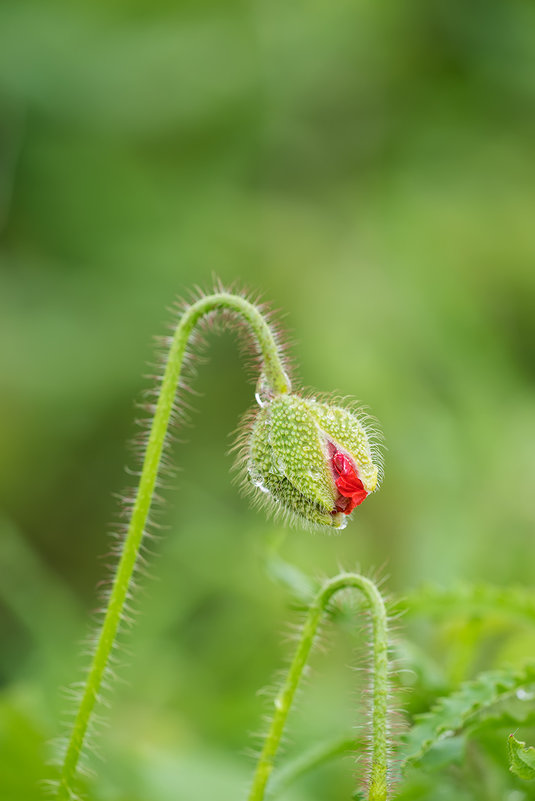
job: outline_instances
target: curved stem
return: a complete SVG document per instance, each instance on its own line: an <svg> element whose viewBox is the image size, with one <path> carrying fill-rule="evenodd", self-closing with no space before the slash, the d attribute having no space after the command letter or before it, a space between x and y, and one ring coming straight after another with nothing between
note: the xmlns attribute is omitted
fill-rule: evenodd
<svg viewBox="0 0 535 801"><path fill-rule="evenodd" d="M188 307L182 316L175 331L170 348L146 448L141 474L130 521L111 591L104 618L83 690L62 766L57 797L58 801L65 801L73 796L73 784L92 711L98 699L103 677L106 670L123 614L151 505L165 440L188 341L193 330L201 318L214 311L228 311L238 316L249 325L257 348L262 360L262 369L267 383L275 395L290 392L289 381L284 371L280 354L271 329L259 310L242 297L223 292L204 297Z"/></svg>
<svg viewBox="0 0 535 801"><path fill-rule="evenodd" d="M372 618L373 634L373 663L371 758L371 765L368 780L368 801L386 801L388 789L387 785L388 771L388 692L389 688L388 663L387 615L382 597L372 581L358 574L343 573L325 583L309 607L296 652L285 681L274 701L275 711L257 765L248 801L262 801L274 765L274 761L289 712L311 650L322 617L332 597L341 590L348 588L356 588L363 594Z"/></svg>

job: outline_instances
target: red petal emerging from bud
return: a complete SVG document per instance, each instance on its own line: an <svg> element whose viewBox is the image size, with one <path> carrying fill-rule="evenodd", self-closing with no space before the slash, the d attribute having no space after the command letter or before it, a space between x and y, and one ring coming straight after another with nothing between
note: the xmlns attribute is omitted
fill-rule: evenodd
<svg viewBox="0 0 535 801"><path fill-rule="evenodd" d="M342 453L335 450L331 458L331 462L335 478L335 483L340 495L336 503L336 511L349 515L357 505L361 504L368 494L358 476L355 468L351 461Z"/></svg>

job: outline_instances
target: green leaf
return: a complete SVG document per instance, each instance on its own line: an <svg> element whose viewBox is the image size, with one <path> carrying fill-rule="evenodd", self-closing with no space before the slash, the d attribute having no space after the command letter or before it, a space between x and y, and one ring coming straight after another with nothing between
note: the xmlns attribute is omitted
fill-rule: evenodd
<svg viewBox="0 0 535 801"><path fill-rule="evenodd" d="M510 771L522 779L527 780L531 780L535 779L535 748L532 746L526 746L525 742L519 741L511 734L508 740L508 754L510 766Z"/></svg>
<svg viewBox="0 0 535 801"><path fill-rule="evenodd" d="M527 664L520 672L511 669L489 671L481 674L475 680L462 684L460 688L450 695L439 700L433 708L427 713L417 716L415 724L409 732L404 735L401 753L403 767L419 762L429 749L438 742L454 735L466 725L472 716L485 710L520 688L535 683L535 664Z"/></svg>

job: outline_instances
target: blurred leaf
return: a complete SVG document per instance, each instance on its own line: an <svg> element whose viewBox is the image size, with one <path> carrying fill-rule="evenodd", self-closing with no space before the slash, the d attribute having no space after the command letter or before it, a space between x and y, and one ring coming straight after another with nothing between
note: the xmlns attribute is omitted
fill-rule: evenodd
<svg viewBox="0 0 535 801"><path fill-rule="evenodd" d="M499 587L486 584L479 583L475 584L460 584L454 587L446 588L428 584L406 596L398 604L406 616L421 615L434 618L439 617L451 618L454 614L465 617L477 617L493 615L512 617L535 624L535 593L530 589L518 586Z"/></svg>
<svg viewBox="0 0 535 801"><path fill-rule="evenodd" d="M437 741L431 746L422 759L422 767L426 770L439 770L445 767L453 764L460 765L465 757L466 741L466 736L463 734L459 734Z"/></svg>
<svg viewBox="0 0 535 801"><path fill-rule="evenodd" d="M0 695L0 751L2 755L0 762L0 786L3 798L10 801L40 801L43 797L43 783L51 774L50 768L46 766L45 741L48 733L43 722L43 710L35 692L27 686L20 686Z"/></svg>
<svg viewBox="0 0 535 801"><path fill-rule="evenodd" d="M360 743L350 732L345 735L326 742L315 745L288 763L283 765L274 772L268 786L268 796L276 797L290 785L302 776L312 771L326 762L356 750Z"/></svg>
<svg viewBox="0 0 535 801"><path fill-rule="evenodd" d="M317 585L298 568L275 555L270 555L266 560L266 570L269 577L283 586L305 607L310 603L317 591Z"/></svg>

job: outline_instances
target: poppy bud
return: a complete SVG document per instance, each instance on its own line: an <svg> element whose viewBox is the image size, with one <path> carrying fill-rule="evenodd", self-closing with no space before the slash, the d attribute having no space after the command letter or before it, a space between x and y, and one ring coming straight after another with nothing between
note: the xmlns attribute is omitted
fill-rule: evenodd
<svg viewBox="0 0 535 801"><path fill-rule="evenodd" d="M349 514L377 487L378 479L377 453L374 445L370 443L363 423L355 413L339 406L292 394L280 394L265 400L255 418L247 441L245 457L249 481L264 494L265 500L289 515L323 527L344 528Z"/></svg>

